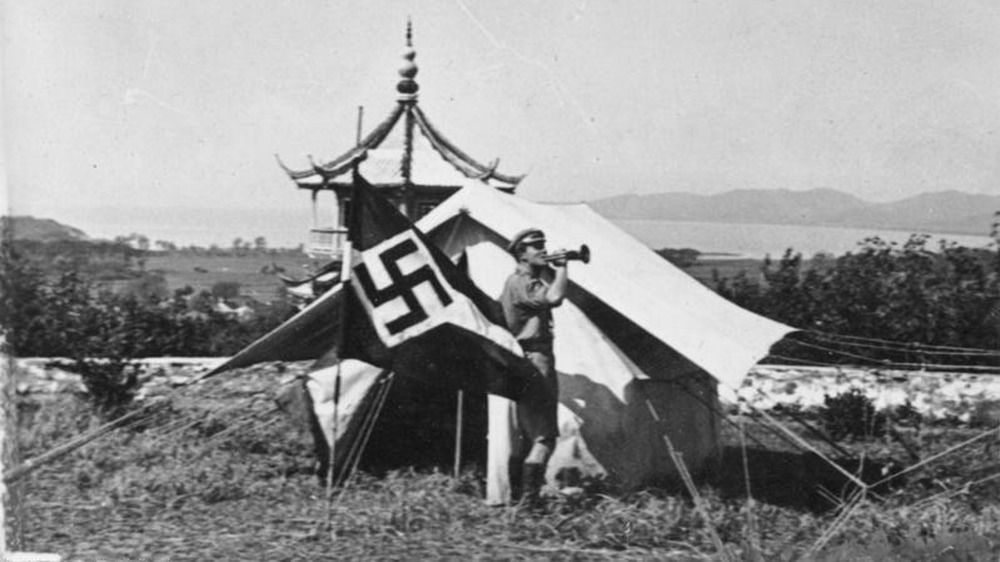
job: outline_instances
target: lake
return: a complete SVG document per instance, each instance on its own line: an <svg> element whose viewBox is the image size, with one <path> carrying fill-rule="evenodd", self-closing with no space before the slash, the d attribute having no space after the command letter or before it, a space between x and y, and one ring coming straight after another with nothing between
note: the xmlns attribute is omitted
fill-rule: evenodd
<svg viewBox="0 0 1000 562"><path fill-rule="evenodd" d="M910 232L873 229L845 228L792 225L730 224L698 222L614 219L613 223L652 248L692 248L707 253L733 254L733 257L761 258L768 254L779 258L789 247L809 258L820 251L837 255L856 250L859 242L868 237L877 236L887 241L902 244L910 237ZM937 248L937 240L943 239L970 247L986 247L992 240L987 236L953 235L927 233L932 235L932 247Z"/></svg>
<svg viewBox="0 0 1000 562"><path fill-rule="evenodd" d="M270 247L295 247L307 241L311 218L311 211L305 205L300 209L186 209L175 208L119 210L110 207L54 218L83 230L91 236L105 238L137 232L145 235L152 240L167 240L183 245L195 244L205 246L213 244L228 248L236 237L251 241L258 236L265 236ZM858 242L867 237L877 235L887 240L902 243L909 237L909 232L868 229L803 226L616 219L612 222L652 248L693 248L706 253L732 254L736 257L762 258L766 253L778 258L788 246L808 257L820 251L839 254L856 249ZM967 246L982 247L990 243L988 236L937 235Z"/></svg>

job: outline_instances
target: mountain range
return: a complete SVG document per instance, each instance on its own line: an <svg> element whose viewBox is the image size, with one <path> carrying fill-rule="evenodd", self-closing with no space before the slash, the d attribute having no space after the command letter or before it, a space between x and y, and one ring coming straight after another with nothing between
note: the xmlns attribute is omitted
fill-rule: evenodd
<svg viewBox="0 0 1000 562"><path fill-rule="evenodd" d="M758 190L744 189L709 195L675 192L642 195L628 194L587 201L593 209L607 218L728 223L743 223L868 228L949 234L989 235L991 226L996 219L994 213L1000 212L1000 195L973 194L956 191L927 193L891 202L873 203L834 189L824 188L805 191L795 191L784 189Z"/></svg>
<svg viewBox="0 0 1000 562"><path fill-rule="evenodd" d="M988 235L1000 209L1000 195L973 194L956 191L927 193L891 202L873 203L834 189L825 188L805 191L795 191L784 189L760 190L735 190L713 195L673 192L641 195L627 194L593 200L586 202L597 212L610 219L627 219L728 223L823 226L947 234ZM89 237L81 230L50 219L25 216L2 216L0 220L0 228L18 238L44 241L67 240L85 240Z"/></svg>

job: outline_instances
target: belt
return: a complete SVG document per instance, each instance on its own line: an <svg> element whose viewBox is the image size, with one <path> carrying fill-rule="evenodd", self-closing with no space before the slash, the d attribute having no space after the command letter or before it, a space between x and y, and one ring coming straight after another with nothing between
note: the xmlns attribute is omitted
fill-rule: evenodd
<svg viewBox="0 0 1000 562"><path fill-rule="evenodd" d="M552 340L518 340L520 347L526 352L544 352L552 350Z"/></svg>

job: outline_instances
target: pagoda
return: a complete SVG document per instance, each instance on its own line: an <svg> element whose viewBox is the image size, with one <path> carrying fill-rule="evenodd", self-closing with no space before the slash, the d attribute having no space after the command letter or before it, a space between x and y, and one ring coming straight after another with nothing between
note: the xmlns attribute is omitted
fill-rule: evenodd
<svg viewBox="0 0 1000 562"><path fill-rule="evenodd" d="M433 126L418 104L416 52L412 46L412 26L407 23L406 42L397 90L396 104L386 118L365 136L361 135L360 113L357 144L345 153L324 163L318 163L309 155L310 168L299 170L290 169L278 157L278 163L299 188L308 190L312 193L313 219L307 252L313 258L326 257L335 260L340 258L346 235L346 219L350 203L353 169L357 166L359 172L380 194L393 203L412 221L416 221L458 190L471 178L506 192L513 192L524 176L505 175L497 171L498 158L486 164L477 161L454 145ZM321 219L317 211L317 200L320 192L333 191L336 203L334 210L326 219Z"/></svg>

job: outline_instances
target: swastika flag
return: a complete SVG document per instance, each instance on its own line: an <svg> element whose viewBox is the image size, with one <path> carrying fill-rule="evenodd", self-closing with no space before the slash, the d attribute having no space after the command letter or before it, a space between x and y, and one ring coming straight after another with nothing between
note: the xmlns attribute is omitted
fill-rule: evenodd
<svg viewBox="0 0 1000 562"><path fill-rule="evenodd" d="M517 399L534 372L512 334L505 328L502 312L496 302L478 288L464 272L392 205L378 194L359 174L355 174L348 224L348 236L356 250L345 317L345 341L341 357L353 357L434 384L496 394Z"/></svg>

